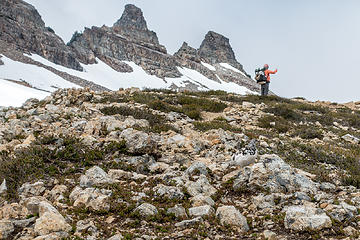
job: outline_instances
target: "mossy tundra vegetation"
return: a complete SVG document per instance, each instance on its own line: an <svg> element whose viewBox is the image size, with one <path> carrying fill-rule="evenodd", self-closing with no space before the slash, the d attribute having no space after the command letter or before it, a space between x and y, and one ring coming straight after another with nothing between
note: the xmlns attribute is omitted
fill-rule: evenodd
<svg viewBox="0 0 360 240"><path fill-rule="evenodd" d="M300 98L288 99L275 96L263 97L254 95L242 96L219 91L197 92L176 92L168 90L140 90L132 89L98 93L87 90L68 89L59 91L42 101L30 100L20 108L5 108L0 113L0 181L6 180L6 188L1 191L0 214L0 239L73 239L110 239L161 239L329 239L354 238L359 236L360 203L355 201L360 195L360 158L360 108L338 104L310 102ZM320 194L316 192L307 193L309 199L298 199L299 191L295 192L287 187L275 195L269 187L265 185L237 184L244 169L228 164L232 155L245 146L250 139L257 139L258 155L276 154L294 169L306 171L303 175L322 185ZM287 206L311 204L325 212L331 219L331 226L295 229L289 226ZM46 200L57 209L71 228L48 230L45 235L39 228L41 211L30 211L30 207ZM226 222L216 210L225 205L235 206L247 223ZM340 218L333 211L344 202L355 209L351 217ZM270 206L265 208L257 206L258 197L272 198ZM209 206L208 212L201 214L191 208ZM201 197L195 194L193 187L200 182L204 184L200 186ZM140 210L144 203L152 205L155 209ZM17 223L22 219L34 219L23 226Z"/></svg>

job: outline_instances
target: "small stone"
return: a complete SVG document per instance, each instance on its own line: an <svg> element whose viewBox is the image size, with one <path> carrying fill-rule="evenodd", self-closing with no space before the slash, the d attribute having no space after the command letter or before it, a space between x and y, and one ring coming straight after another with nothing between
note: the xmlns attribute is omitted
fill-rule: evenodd
<svg viewBox="0 0 360 240"><path fill-rule="evenodd" d="M123 238L123 236L121 234L117 234L108 239L109 240L122 240Z"/></svg>
<svg viewBox="0 0 360 240"><path fill-rule="evenodd" d="M7 189L6 182L5 178L0 186L0 195L6 193Z"/></svg>
<svg viewBox="0 0 360 240"><path fill-rule="evenodd" d="M265 230L262 234L262 236L263 236L265 240L277 240L277 234L269 230Z"/></svg>
<svg viewBox="0 0 360 240"><path fill-rule="evenodd" d="M189 227L200 224L203 221L201 217L199 217L189 220L185 220L181 222L175 224L176 227L186 228Z"/></svg>
<svg viewBox="0 0 360 240"><path fill-rule="evenodd" d="M319 207L323 209L324 209L330 204L326 203L321 203Z"/></svg>

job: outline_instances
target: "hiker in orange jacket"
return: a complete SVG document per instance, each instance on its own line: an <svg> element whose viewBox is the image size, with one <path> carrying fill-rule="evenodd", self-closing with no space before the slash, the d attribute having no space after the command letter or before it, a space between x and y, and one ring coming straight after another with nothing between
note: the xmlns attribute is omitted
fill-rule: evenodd
<svg viewBox="0 0 360 240"><path fill-rule="evenodd" d="M269 70L269 65L267 64L265 64L263 70L264 68L264 72L266 79L266 83L262 84L261 87L261 95L263 96L267 96L269 91L270 78L270 74L274 74L277 73L278 70L277 69L274 71Z"/></svg>

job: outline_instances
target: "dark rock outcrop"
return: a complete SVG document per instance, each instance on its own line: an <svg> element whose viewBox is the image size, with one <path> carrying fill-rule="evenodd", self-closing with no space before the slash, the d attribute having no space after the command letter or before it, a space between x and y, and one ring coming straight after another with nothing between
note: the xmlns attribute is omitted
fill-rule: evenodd
<svg viewBox="0 0 360 240"><path fill-rule="evenodd" d="M239 63L237 61L234 53L229 41L229 39L222 35L214 32L210 30L206 35L198 51L200 56L206 61L211 64L222 63L229 63L239 70L243 71L243 66Z"/></svg>
<svg viewBox="0 0 360 240"><path fill-rule="evenodd" d="M47 59L52 62L74 69L83 71L80 64L76 59L76 55L64 43L61 38L57 36L51 28L45 26L45 24L36 9L31 5L21 0L0 0L0 40L1 40L9 44L15 49L25 52L35 53Z"/></svg>

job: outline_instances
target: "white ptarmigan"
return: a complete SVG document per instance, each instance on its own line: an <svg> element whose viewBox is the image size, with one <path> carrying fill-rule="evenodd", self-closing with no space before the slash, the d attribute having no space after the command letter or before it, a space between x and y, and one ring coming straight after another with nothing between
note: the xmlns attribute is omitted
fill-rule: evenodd
<svg viewBox="0 0 360 240"><path fill-rule="evenodd" d="M244 148L243 148L232 156L231 161L231 165L239 166L244 167L249 165L255 162L258 156L258 151L256 147L256 140L254 139L252 139L248 145Z"/></svg>

